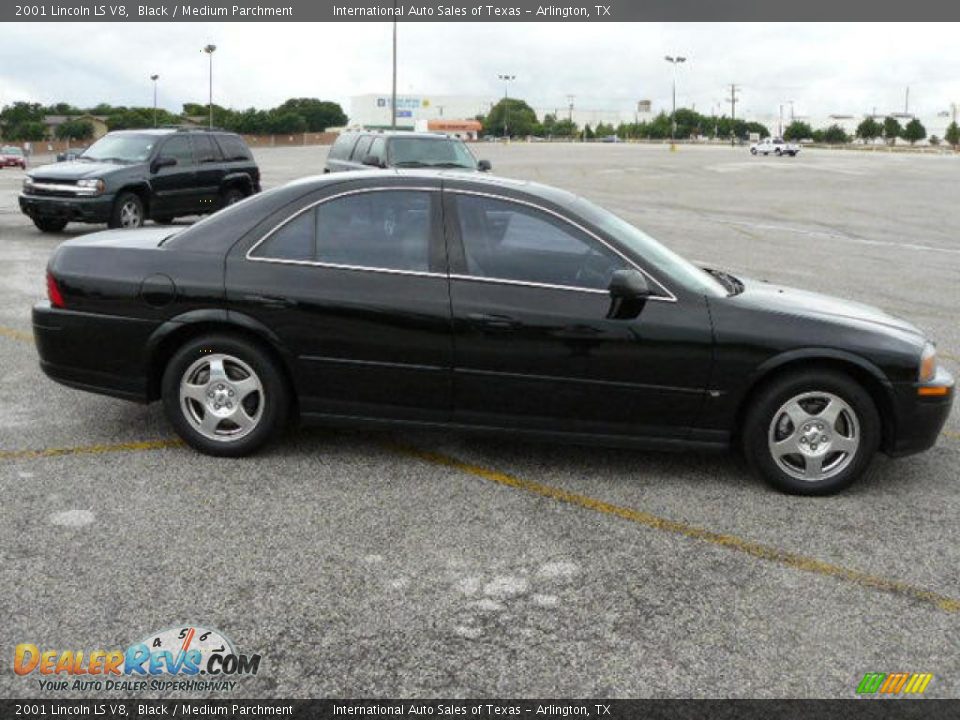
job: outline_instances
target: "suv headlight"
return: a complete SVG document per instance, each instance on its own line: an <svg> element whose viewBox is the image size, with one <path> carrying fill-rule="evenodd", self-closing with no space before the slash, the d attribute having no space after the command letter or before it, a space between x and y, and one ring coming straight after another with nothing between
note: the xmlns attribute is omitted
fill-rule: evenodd
<svg viewBox="0 0 960 720"><path fill-rule="evenodd" d="M88 179L82 179L77 182L77 187L86 194L102 194L105 190L105 182L101 179L86 178Z"/></svg>
<svg viewBox="0 0 960 720"><path fill-rule="evenodd" d="M928 342L925 346L921 358L918 380L922 383L930 382L935 378L937 371L937 361L936 348L932 343Z"/></svg>
<svg viewBox="0 0 960 720"><path fill-rule="evenodd" d="M22 185L24 189L32 188L34 184L33 177L27 176L23 179L23 183Z"/></svg>

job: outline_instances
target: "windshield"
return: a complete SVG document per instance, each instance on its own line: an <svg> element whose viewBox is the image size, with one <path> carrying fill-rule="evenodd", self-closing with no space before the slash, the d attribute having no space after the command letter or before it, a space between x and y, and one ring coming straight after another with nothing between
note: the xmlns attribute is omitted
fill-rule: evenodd
<svg viewBox="0 0 960 720"><path fill-rule="evenodd" d="M579 197L575 204L576 210L587 220L614 238L625 247L649 263L651 267L662 272L695 292L704 292L715 296L728 294L726 287L712 275L675 253L645 233L614 214Z"/></svg>
<svg viewBox="0 0 960 720"><path fill-rule="evenodd" d="M394 137L389 144L388 165L399 167L458 167L475 169L477 164L475 159L462 141L444 138L408 138Z"/></svg>
<svg viewBox="0 0 960 720"><path fill-rule="evenodd" d="M152 149L157 141L157 137L149 135L118 135L106 135L93 144L78 157L84 159L100 161L139 162L145 161L150 155Z"/></svg>
<svg viewBox="0 0 960 720"><path fill-rule="evenodd" d="M22 150L16 147L11 146L7 146L0 149L0 153L11 155L22 155Z"/></svg>

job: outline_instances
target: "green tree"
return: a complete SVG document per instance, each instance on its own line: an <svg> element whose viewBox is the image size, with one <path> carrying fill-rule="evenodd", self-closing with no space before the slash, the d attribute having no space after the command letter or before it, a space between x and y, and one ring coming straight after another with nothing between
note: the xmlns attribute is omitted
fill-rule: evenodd
<svg viewBox="0 0 960 720"><path fill-rule="evenodd" d="M539 125L535 111L524 101L516 98L504 98L492 107L486 118L485 127L489 132L498 135L524 136L534 134Z"/></svg>
<svg viewBox="0 0 960 720"><path fill-rule="evenodd" d="M575 137L579 134L579 130L576 124L569 119L563 119L558 121L553 125L552 132L555 137Z"/></svg>
<svg viewBox="0 0 960 720"><path fill-rule="evenodd" d="M917 118L913 118L905 127L903 131L902 137L913 145L918 141L924 139L927 135L926 130L922 123Z"/></svg>
<svg viewBox="0 0 960 720"><path fill-rule="evenodd" d="M897 137L901 136L903 131L901 126L897 119L891 116L887 116L884 120L883 125L883 136L889 144L894 144Z"/></svg>
<svg viewBox="0 0 960 720"><path fill-rule="evenodd" d="M948 127L945 133L945 139L952 147L956 148L960 143L960 127L954 120Z"/></svg>
<svg viewBox="0 0 960 720"><path fill-rule="evenodd" d="M595 134L590 125L586 124L584 127L584 139L589 140L595 138Z"/></svg>
<svg viewBox="0 0 960 720"><path fill-rule="evenodd" d="M322 132L331 127L337 127L345 125L347 121L347 117L338 103L311 98L291 98L275 109L281 113L294 113L300 115L305 122L305 129L310 132Z"/></svg>
<svg viewBox="0 0 960 720"><path fill-rule="evenodd" d="M92 138L94 134L94 127L92 123L86 120L73 119L65 122L59 125L56 130L57 139L82 140L88 140Z"/></svg>
<svg viewBox="0 0 960 720"><path fill-rule="evenodd" d="M856 137L860 138L867 142L872 141L882 135L884 130L883 126L872 117L867 117L857 126L855 133Z"/></svg>
<svg viewBox="0 0 960 720"><path fill-rule="evenodd" d="M795 120L786 127L783 137L786 141L798 141L811 138L813 133L811 126L807 123L799 120Z"/></svg>
<svg viewBox="0 0 960 720"><path fill-rule="evenodd" d="M844 144L850 141L849 135L844 131L842 127L836 124L834 124L823 131L823 141L829 144Z"/></svg>
<svg viewBox="0 0 960 720"><path fill-rule="evenodd" d="M932 146L939 146L941 142L940 138L936 135L931 135L929 138L929 144Z"/></svg>
<svg viewBox="0 0 960 720"><path fill-rule="evenodd" d="M38 103L31 103L18 101L6 106L0 112L0 135L8 139L41 139L43 138L26 138L23 133L36 128L27 128L28 124L38 123L43 127L43 120L46 113L44 107Z"/></svg>

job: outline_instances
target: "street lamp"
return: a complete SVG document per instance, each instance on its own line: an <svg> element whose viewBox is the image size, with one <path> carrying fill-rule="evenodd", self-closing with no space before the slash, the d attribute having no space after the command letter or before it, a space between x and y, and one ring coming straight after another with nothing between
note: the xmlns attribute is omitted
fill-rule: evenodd
<svg viewBox="0 0 960 720"><path fill-rule="evenodd" d="M397 22L394 18L392 30L392 80L391 103L391 129L396 131L397 110L396 106L397 100ZM393 1L393 9L394 17L396 17L396 0Z"/></svg>
<svg viewBox="0 0 960 720"><path fill-rule="evenodd" d="M216 45L212 44L208 44L203 48L203 52L209 54L209 127L213 129L213 113L212 90L212 71L213 53L217 50Z"/></svg>
<svg viewBox="0 0 960 720"><path fill-rule="evenodd" d="M498 77L504 84L505 89L504 92L504 115L503 134L505 138L508 138L508 119L509 115L508 92L509 83L514 80L517 76L508 74L499 74Z"/></svg>
<svg viewBox="0 0 960 720"><path fill-rule="evenodd" d="M676 92L677 70L677 65L686 61L686 58L681 56L665 56L665 60L673 65L672 107L671 140L671 150L675 150L676 118L675 119L676 107Z"/></svg>
<svg viewBox="0 0 960 720"><path fill-rule="evenodd" d="M154 127L157 127L157 81L160 75L154 74L149 77L153 82L153 115Z"/></svg>

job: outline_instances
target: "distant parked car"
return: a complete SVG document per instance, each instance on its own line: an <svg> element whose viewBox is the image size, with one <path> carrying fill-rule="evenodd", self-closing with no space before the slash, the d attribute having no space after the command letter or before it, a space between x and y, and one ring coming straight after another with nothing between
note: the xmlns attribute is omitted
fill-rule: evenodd
<svg viewBox="0 0 960 720"><path fill-rule="evenodd" d="M24 181L19 200L21 211L32 219L37 228L44 232L60 232L69 222L106 223L112 228L133 228L142 226L147 217L163 225L180 216L209 214L260 191L260 172L247 146L239 135L230 132L191 128L165 128L110 132L78 156L75 162L50 164L31 170Z"/></svg>
<svg viewBox="0 0 960 720"><path fill-rule="evenodd" d="M752 145L750 149L751 154L756 155L760 154L766 156L772 153L778 156L787 155L792 157L797 155L800 151L800 146L792 143L789 143L780 138L768 138Z"/></svg>
<svg viewBox="0 0 960 720"><path fill-rule="evenodd" d="M489 161L483 159L478 162L462 140L437 133L393 132L342 132L329 151L324 173L375 168L418 168L451 169L486 172L493 168Z"/></svg>
<svg viewBox="0 0 960 720"><path fill-rule="evenodd" d="M83 154L87 150L86 146L81 148L69 148L62 152L57 154L56 159L57 162L70 162L75 160Z"/></svg>
<svg viewBox="0 0 960 720"><path fill-rule="evenodd" d="M15 146L5 146L0 149L0 168L5 167L19 167L26 170L26 159L22 149Z"/></svg>

